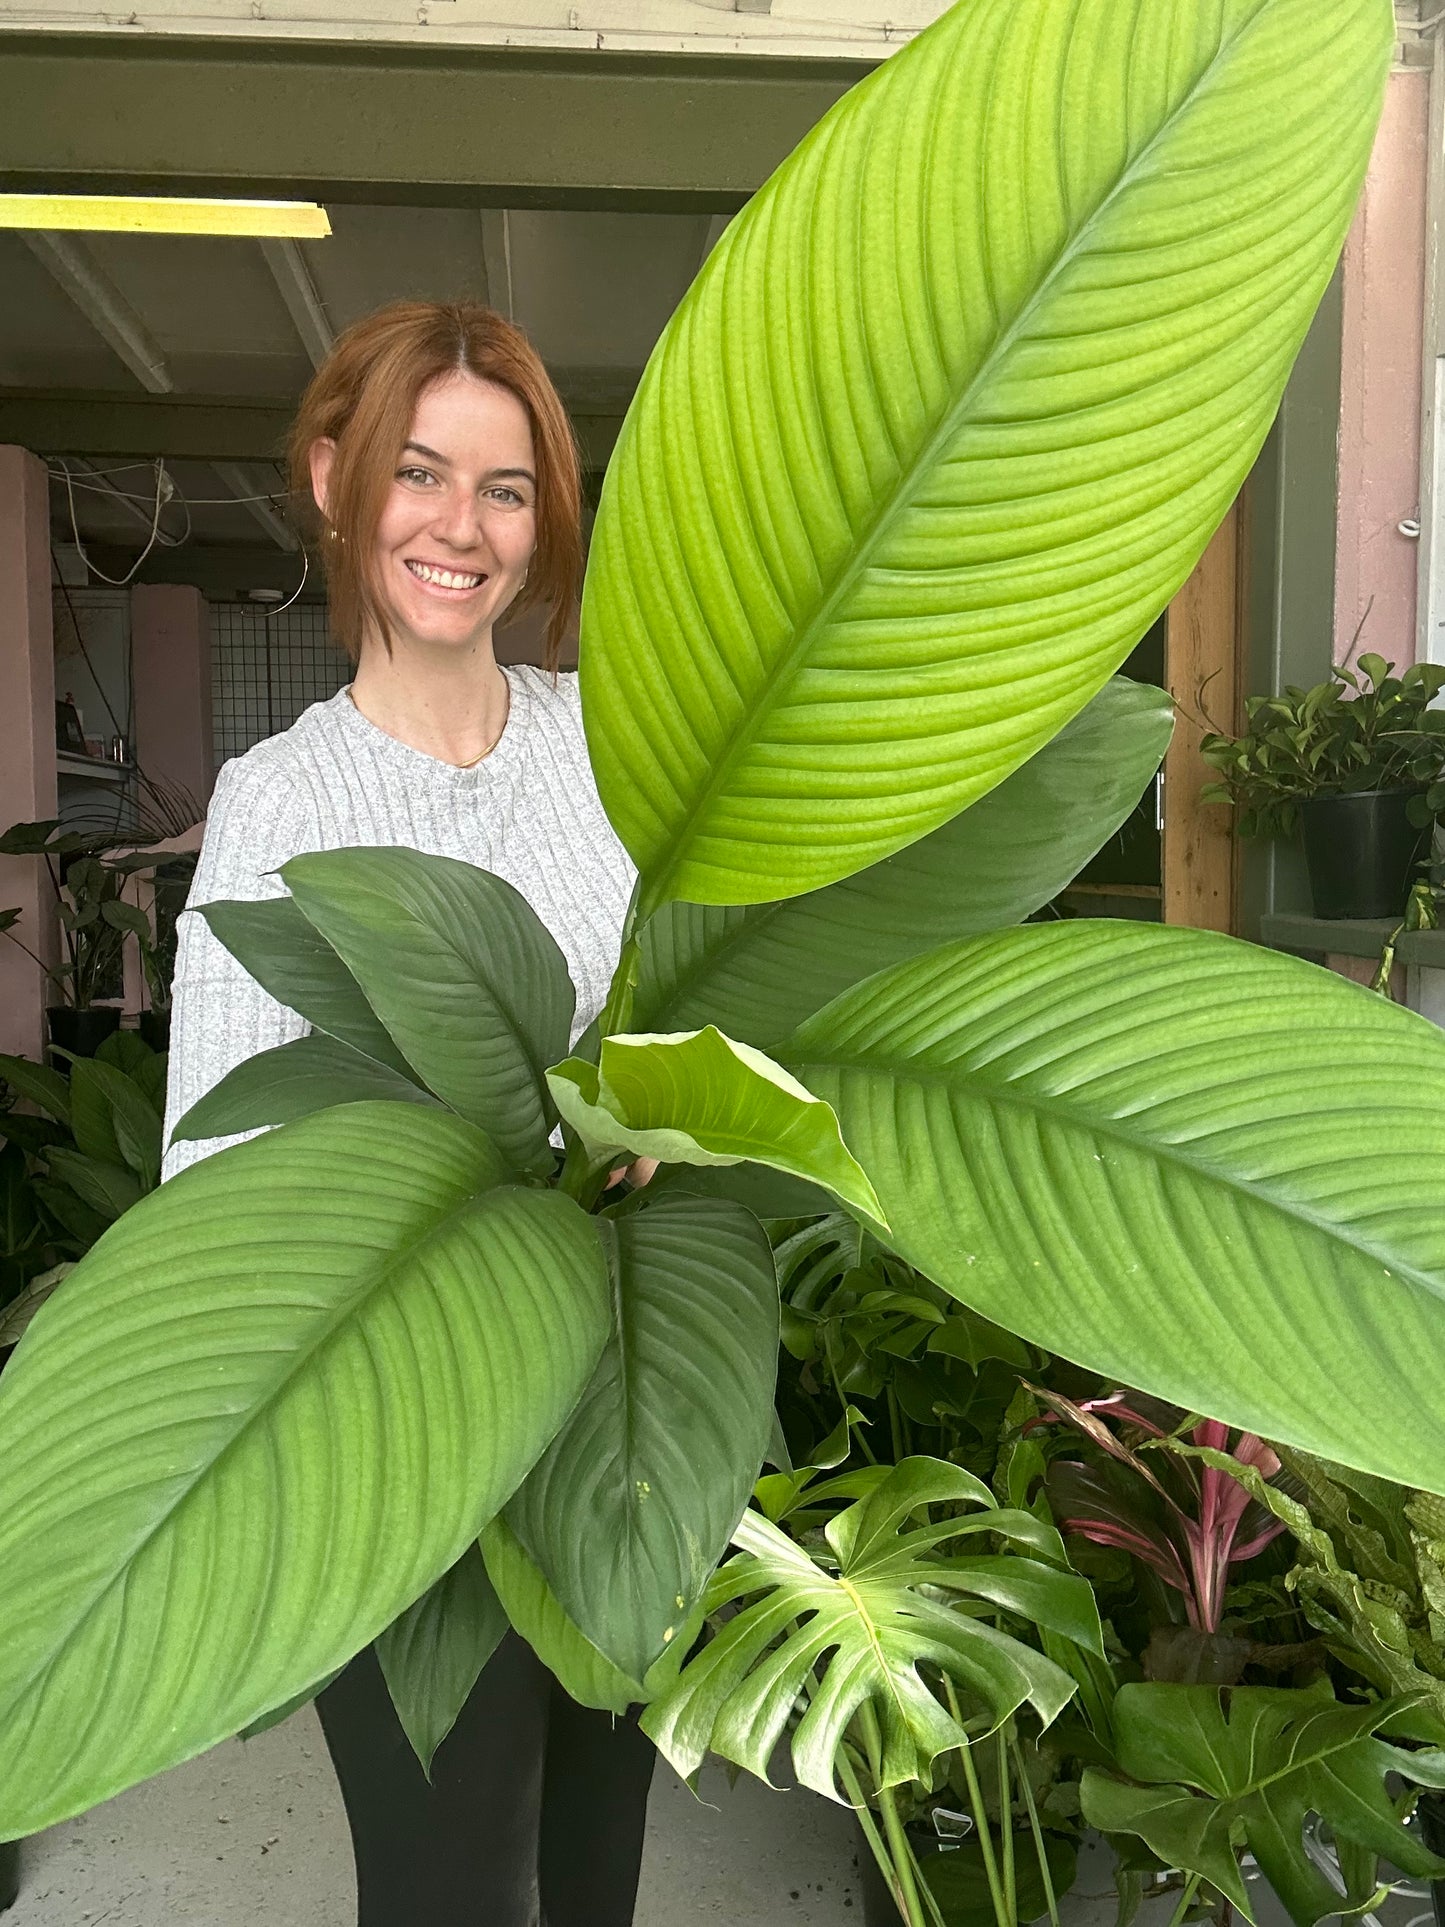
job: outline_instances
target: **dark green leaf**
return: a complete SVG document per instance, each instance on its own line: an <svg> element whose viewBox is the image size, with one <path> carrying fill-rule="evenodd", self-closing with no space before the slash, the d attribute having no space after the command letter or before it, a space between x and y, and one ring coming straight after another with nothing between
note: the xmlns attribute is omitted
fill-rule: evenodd
<svg viewBox="0 0 1445 1927"><path fill-rule="evenodd" d="M53 1177L72 1190L83 1203L109 1223L113 1223L132 1207L143 1194L142 1186L134 1173L122 1164L103 1161L66 1148L57 1148L47 1154L47 1161Z"/></svg>
<svg viewBox="0 0 1445 1927"><path fill-rule="evenodd" d="M413 1081L349 1045L318 1031L243 1061L178 1120L172 1135L172 1142L200 1140L286 1123L333 1105L371 1099L434 1105L438 1102Z"/></svg>
<svg viewBox="0 0 1445 1927"><path fill-rule="evenodd" d="M429 1780L434 1753L451 1730L483 1668L507 1629L507 1616L489 1580L479 1545L471 1544L454 1565L376 1639L376 1652L397 1716Z"/></svg>
<svg viewBox="0 0 1445 1927"><path fill-rule="evenodd" d="M70 1086L60 1072L18 1056L0 1055L0 1075L16 1094L62 1123L69 1124L71 1120Z"/></svg>

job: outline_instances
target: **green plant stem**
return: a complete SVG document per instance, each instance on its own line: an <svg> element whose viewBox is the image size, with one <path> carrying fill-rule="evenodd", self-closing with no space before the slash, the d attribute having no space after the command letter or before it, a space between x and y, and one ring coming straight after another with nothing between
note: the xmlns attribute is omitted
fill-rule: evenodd
<svg viewBox="0 0 1445 1927"><path fill-rule="evenodd" d="M986 1875L998 1927L1017 1927L1006 1906L1006 1899L1000 1877L982 1791L973 1759L971 1743L966 1741L959 1751L969 1795L970 1807L977 1832ZM950 1682L948 1695L957 1720L958 1714Z"/></svg>
<svg viewBox="0 0 1445 1927"><path fill-rule="evenodd" d="M840 1413L846 1419L849 1402L844 1392L835 1362L831 1336L826 1322L822 1328L824 1353L831 1382L839 1403ZM850 1430L850 1439L854 1438L869 1463L877 1465L878 1461L868 1442L865 1432L861 1428L855 1433Z"/></svg>
<svg viewBox="0 0 1445 1927"><path fill-rule="evenodd" d="M1024 1758L1015 1729L1011 1729L1010 1740L1015 1756L1021 1790L1028 1815L1041 1879L1044 1888L1051 1927L1059 1927L1057 1900L1046 1850L1046 1844Z"/></svg>
<svg viewBox="0 0 1445 1927"><path fill-rule="evenodd" d="M1009 1763L1008 1738L1013 1725L1010 1720L995 1735L998 1778L998 1797L1000 1812L1003 1888L1008 1917L1011 1922L1017 1919L1017 1891L1014 1838L1012 1824L1012 1795Z"/></svg>
<svg viewBox="0 0 1445 1927"><path fill-rule="evenodd" d="M892 1789L882 1786L882 1740L873 1707L865 1702L859 1709L856 1719L863 1739L895 1874L895 1891L901 1912L909 1927L928 1927L920 1900L913 1856Z"/></svg>
<svg viewBox="0 0 1445 1927"><path fill-rule="evenodd" d="M1170 1927L1181 1927L1197 1892L1201 1877L1197 1874L1191 1874L1186 1882L1181 1897L1170 1922Z"/></svg>
<svg viewBox="0 0 1445 1927"><path fill-rule="evenodd" d="M836 1768L885 1882L896 1897L899 1890L899 1884L893 1860L873 1816L844 1742L839 1746L835 1761Z"/></svg>

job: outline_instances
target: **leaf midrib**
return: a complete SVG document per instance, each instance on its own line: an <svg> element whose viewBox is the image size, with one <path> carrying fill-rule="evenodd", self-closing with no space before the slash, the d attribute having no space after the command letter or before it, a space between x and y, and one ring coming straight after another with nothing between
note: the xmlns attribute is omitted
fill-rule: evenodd
<svg viewBox="0 0 1445 1927"><path fill-rule="evenodd" d="M872 519L828 593L767 670L759 700L737 719L723 754L718 757L673 840L667 861L642 892L638 919L643 920L668 899L664 890L696 838L700 818L781 698L814 638L855 583L896 515L930 473L935 454L952 439L970 411L980 388L1012 351L1041 304L1126 189L1141 175L1160 143L1168 137L1267 12L1268 0L1226 39L1174 110L1121 172L1074 235L1070 237L1010 323L993 342L970 381L921 446L893 489L884 494Z"/></svg>
<svg viewBox="0 0 1445 1927"><path fill-rule="evenodd" d="M865 1058L831 1054L824 1056L778 1057L803 1082L813 1070L852 1071L873 1078L944 1087L950 1092L1029 1112L1073 1129L1112 1139L1161 1162L1170 1162L1223 1188L1258 1201L1292 1221L1320 1232L1410 1281L1438 1301L1445 1298L1445 1288L1391 1249L1377 1249L1361 1236L1291 1200L1282 1199L1255 1182L1219 1168L1172 1145L1128 1129L1119 1119L1088 1114L1057 1100L1051 1105L1043 1098L989 1081L976 1073L909 1064L900 1068ZM1274 1120L1282 1128L1287 1128L1287 1120Z"/></svg>
<svg viewBox="0 0 1445 1927"><path fill-rule="evenodd" d="M378 1292L389 1284L392 1272L424 1251L481 1198L501 1190L517 1189L504 1183L469 1193L417 1241L409 1242L405 1251L390 1256L379 1266L371 1283L328 1320L311 1344L294 1355L288 1367L246 1413L241 1424L195 1472L184 1489L142 1533L74 1617L64 1633L18 1685L2 1711L7 1718L82 1631L115 1586L124 1582L139 1557L264 1416L281 1400L294 1378L328 1347L341 1328L373 1302Z"/></svg>

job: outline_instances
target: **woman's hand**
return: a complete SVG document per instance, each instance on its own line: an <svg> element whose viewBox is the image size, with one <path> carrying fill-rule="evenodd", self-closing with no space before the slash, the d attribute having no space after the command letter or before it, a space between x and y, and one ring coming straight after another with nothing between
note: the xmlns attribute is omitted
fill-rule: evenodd
<svg viewBox="0 0 1445 1927"><path fill-rule="evenodd" d="M619 1167L610 1172L606 1189L610 1189L621 1181L625 1176L635 1189L645 1185L654 1177L659 1165L659 1160L641 1155L629 1166Z"/></svg>

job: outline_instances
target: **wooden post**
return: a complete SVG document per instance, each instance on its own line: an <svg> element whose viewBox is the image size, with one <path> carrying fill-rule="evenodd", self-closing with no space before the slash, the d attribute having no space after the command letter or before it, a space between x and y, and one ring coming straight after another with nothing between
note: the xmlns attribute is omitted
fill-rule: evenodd
<svg viewBox="0 0 1445 1927"><path fill-rule="evenodd" d="M1212 726L1226 732L1235 729L1240 698L1239 640L1240 508L1234 504L1190 578L1169 606L1166 636L1166 681L1178 707L1173 738L1164 765L1162 849L1162 913L1164 922L1229 932L1235 928L1237 847L1226 807L1201 803L1199 789L1216 774L1198 753L1201 738Z"/></svg>

